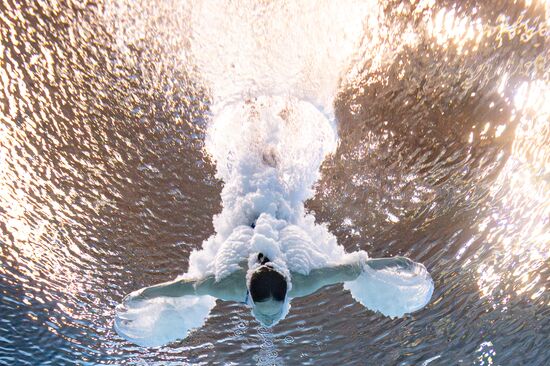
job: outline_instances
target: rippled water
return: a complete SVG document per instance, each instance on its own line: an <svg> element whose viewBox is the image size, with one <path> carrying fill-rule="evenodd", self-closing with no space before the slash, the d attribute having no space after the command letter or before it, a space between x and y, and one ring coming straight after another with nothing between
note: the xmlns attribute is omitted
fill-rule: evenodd
<svg viewBox="0 0 550 366"><path fill-rule="evenodd" d="M114 307L129 291L173 278L187 269L189 253L213 233L212 216L220 211L221 182L215 179L215 167L203 146L210 110L210 92L188 61L188 7L179 1L142 2L46 1L28 2L5 0L0 7L0 364L187 364L454 365L550 365L550 93L549 4L539 0L516 2L389 1L381 3L370 2L368 25L334 104L340 138L338 151L324 163L315 198L306 203L320 222L326 222L347 250L365 249L373 256L405 255L425 264L435 280L435 293L427 308L395 321L364 309L338 286L328 287L307 298L295 299L289 317L272 329L261 328L243 305L219 302L205 326L181 342L154 349L141 348L124 341L112 330ZM254 6L236 3L235 10L264 17L279 6L275 2Z"/></svg>

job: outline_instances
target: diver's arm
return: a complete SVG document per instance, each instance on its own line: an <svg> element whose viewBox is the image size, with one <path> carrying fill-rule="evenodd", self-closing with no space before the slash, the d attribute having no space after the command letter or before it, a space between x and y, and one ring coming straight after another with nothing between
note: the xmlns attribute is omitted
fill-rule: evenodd
<svg viewBox="0 0 550 366"><path fill-rule="evenodd" d="M158 284L140 289L129 294L124 300L124 302L145 300L160 297L177 297L196 294L195 281L188 279L175 279L175 280Z"/></svg>
<svg viewBox="0 0 550 366"><path fill-rule="evenodd" d="M364 264L374 270L381 270L393 268L403 271L410 271L414 267L415 263L408 258L399 256L390 258L358 259L357 261L332 267L327 267L311 270L308 275L304 275L297 273L292 273L292 279L293 287L289 294L292 297L299 297L306 296L315 292L321 288L328 285L345 282L354 281L365 269Z"/></svg>
<svg viewBox="0 0 550 366"><path fill-rule="evenodd" d="M354 280L361 274L362 270L361 264L357 262L348 264L340 265L332 267L327 267L311 270L309 274L307 275L296 273L291 273L292 281L292 288L288 295L291 297L300 297L309 295L315 292L321 288L328 285Z"/></svg>
<svg viewBox="0 0 550 366"><path fill-rule="evenodd" d="M217 281L215 280L214 276L207 277L196 282L196 295L209 295L225 301L232 301L241 302L245 300L247 291L246 280L246 271L240 269Z"/></svg>
<svg viewBox="0 0 550 366"><path fill-rule="evenodd" d="M246 297L246 285L245 274L242 270L238 270L225 277L218 281L211 275L198 279L179 278L168 282L162 283L141 289L133 292L126 297L124 302L145 300L160 297L178 297L190 295L202 296L203 295L209 295L227 301L243 301Z"/></svg>

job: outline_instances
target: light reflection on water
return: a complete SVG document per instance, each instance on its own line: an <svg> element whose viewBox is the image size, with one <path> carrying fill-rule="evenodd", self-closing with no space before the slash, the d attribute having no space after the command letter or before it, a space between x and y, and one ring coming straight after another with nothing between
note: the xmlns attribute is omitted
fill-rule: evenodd
<svg viewBox="0 0 550 366"><path fill-rule="evenodd" d="M143 349L122 341L112 330L113 308L128 291L177 276L186 269L188 254L212 233L211 216L220 210L220 183L213 178L214 167L202 149L209 99L185 61L184 28L187 9L178 2L28 3L10 1L1 5L0 88L0 364L130 363L253 364L274 360L284 364L430 364L518 364L543 365L550 362L549 343L550 147L550 93L548 37L549 4L541 1L438 5L432 1L383 3L371 23L336 104L341 140L338 152L324 163L316 197L307 204L349 250L361 247L374 256L405 254L427 265L437 284L433 300L425 310L395 321L367 312L338 287L330 287L306 299L297 299L288 318L272 330L264 332L241 304L218 303L206 325L186 340L160 349Z"/></svg>

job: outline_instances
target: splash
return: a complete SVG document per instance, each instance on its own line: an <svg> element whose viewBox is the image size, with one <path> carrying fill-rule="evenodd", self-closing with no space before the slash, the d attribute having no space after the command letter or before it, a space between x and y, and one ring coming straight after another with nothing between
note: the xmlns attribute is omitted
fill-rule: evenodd
<svg viewBox="0 0 550 366"><path fill-rule="evenodd" d="M216 298L209 296L183 296L179 298L158 298L147 301L125 305L121 303L117 308L117 316L113 327L128 340L142 346L152 347L166 344L175 340L186 337L192 330L203 326L210 311L215 306Z"/></svg>
<svg viewBox="0 0 550 366"><path fill-rule="evenodd" d="M206 145L217 164L217 174L225 183L222 193L223 210L214 220L215 235L205 242L202 250L193 252L190 259L189 276L195 277L206 274L215 274L219 280L239 267L239 263L250 256L254 262L252 253L263 252L284 272L294 271L306 274L312 269L327 265L334 258L343 257L343 250L324 226L315 224L313 216L305 214L303 202L313 195L312 185L318 179L320 166L326 155L334 151L337 139L333 123L311 104L294 98L275 96L262 96L227 106L214 117L210 126Z"/></svg>
<svg viewBox="0 0 550 366"><path fill-rule="evenodd" d="M242 1L233 3L207 2L196 4L190 11L190 42L187 52L196 73L210 91L213 103L205 147L216 163L218 177L225 183L222 193L223 210L214 220L215 235L204 243L202 250L192 252L188 276L213 274L219 279L236 270L244 259L250 258L249 267L253 267L253 253L265 252L283 273L295 272L307 274L311 269L338 263L344 258L345 253L325 226L315 224L314 216L305 214L304 201L313 196L312 186L319 177L319 168L325 157L335 151L338 139L333 111L333 103L340 84L351 65L365 33L366 21L380 11L377 2L364 1L287 3L281 4Z"/></svg>

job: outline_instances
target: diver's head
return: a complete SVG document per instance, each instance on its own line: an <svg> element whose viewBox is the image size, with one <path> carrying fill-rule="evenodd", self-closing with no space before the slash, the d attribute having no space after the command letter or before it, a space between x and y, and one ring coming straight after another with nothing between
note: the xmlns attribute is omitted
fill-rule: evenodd
<svg viewBox="0 0 550 366"><path fill-rule="evenodd" d="M266 259L265 263L261 261L262 265L252 274L249 285L249 291L252 301L253 308L252 311L255 317L265 326L270 326L276 323L282 318L285 308L285 303L287 292L287 282L284 276L268 264Z"/></svg>

